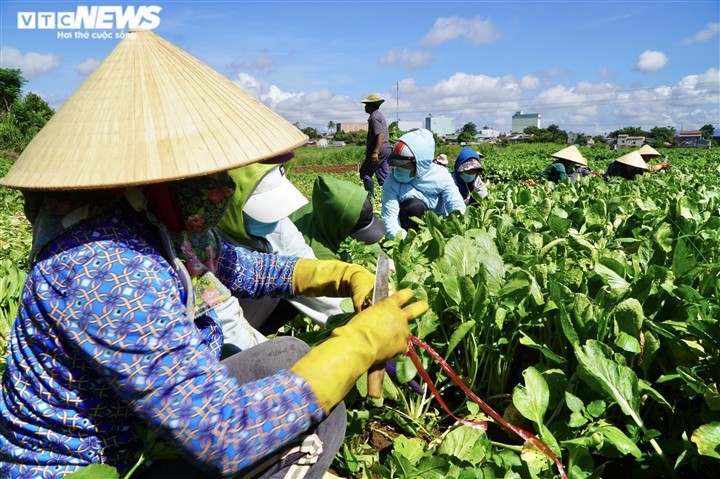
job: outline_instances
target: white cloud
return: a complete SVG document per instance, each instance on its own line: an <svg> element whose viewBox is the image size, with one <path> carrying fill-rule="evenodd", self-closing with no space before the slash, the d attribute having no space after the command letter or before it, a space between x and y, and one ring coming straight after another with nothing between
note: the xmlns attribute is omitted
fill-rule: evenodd
<svg viewBox="0 0 720 479"><path fill-rule="evenodd" d="M83 76L87 76L94 71L101 62L100 60L93 58L88 58L76 66L75 70L79 75Z"/></svg>
<svg viewBox="0 0 720 479"><path fill-rule="evenodd" d="M720 34L720 23L709 23L705 28L697 33L691 37L687 38L682 41L683 44L687 45L705 42Z"/></svg>
<svg viewBox="0 0 720 479"><path fill-rule="evenodd" d="M569 85L555 84L534 94L542 82L535 73L517 80L513 75L495 76L458 72L430 85L419 84L412 76L400 80L387 91L378 93L387 99L382 108L388 121L396 121L396 116L405 121L423 121L429 113L454 118L456 127L472 122L478 126L487 125L504 132L509 131L512 113L519 110L542 113L542 127L557 124L561 129L593 135L606 133L628 126L636 126L649 129L655 126L674 126L679 129L682 122L686 128L698 128L704 124L717 124L717 106L720 102L720 70L712 68L700 74L687 76L678 82L646 88L632 88L608 82L581 82ZM338 94L327 88L306 92L290 92L246 74L237 75L236 83L292 123L299 123L302 127L311 126L323 132L329 120L338 123L362 123L368 119L358 98Z"/></svg>
<svg viewBox="0 0 720 479"><path fill-rule="evenodd" d="M660 70L668 63L669 59L666 54L660 51L654 51L646 50L640 54L634 70L645 73L652 73Z"/></svg>
<svg viewBox="0 0 720 479"><path fill-rule="evenodd" d="M491 43L500 37L500 32L493 24L490 20L484 20L479 17L469 19L455 16L453 17L441 17L436 20L432 28L421 41L422 45L430 47L437 46L457 38L463 38L467 43L475 45Z"/></svg>
<svg viewBox="0 0 720 479"><path fill-rule="evenodd" d="M60 63L60 56L58 55L49 53L43 54L32 52L23 53L19 50L11 47L3 47L0 50L0 57L2 60L0 67L14 69L21 69L23 77L29 80L38 76L46 74L54 70Z"/></svg>
<svg viewBox="0 0 720 479"><path fill-rule="evenodd" d="M537 76L531 75L526 75L521 79L520 84L521 88L526 89L534 89L540 86L540 80Z"/></svg>
<svg viewBox="0 0 720 479"><path fill-rule="evenodd" d="M433 63L433 57L429 52L423 51L412 51L404 48L401 52L394 51L390 51L382 55L379 60L380 65L397 65L406 70L414 70L426 67Z"/></svg>

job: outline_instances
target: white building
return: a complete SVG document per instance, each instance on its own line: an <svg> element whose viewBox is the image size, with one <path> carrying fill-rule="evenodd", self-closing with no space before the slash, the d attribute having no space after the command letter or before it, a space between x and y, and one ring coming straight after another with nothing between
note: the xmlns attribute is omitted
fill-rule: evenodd
<svg viewBox="0 0 720 479"><path fill-rule="evenodd" d="M496 130L490 129L480 129L475 137L476 141L485 141L498 138L501 134L501 132Z"/></svg>
<svg viewBox="0 0 720 479"><path fill-rule="evenodd" d="M429 115L425 120L425 128L429 130L435 134L440 137L455 133L455 122L454 118L443 116L439 116Z"/></svg>
<svg viewBox="0 0 720 479"><path fill-rule="evenodd" d="M521 111L517 111L512 117L511 130L512 133L521 133L528 127L533 126L541 129L541 115L537 113L525 114Z"/></svg>

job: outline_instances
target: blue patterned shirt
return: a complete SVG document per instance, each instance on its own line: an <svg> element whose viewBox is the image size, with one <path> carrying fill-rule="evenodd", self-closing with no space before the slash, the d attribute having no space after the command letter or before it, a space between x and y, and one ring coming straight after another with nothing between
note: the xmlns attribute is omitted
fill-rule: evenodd
<svg viewBox="0 0 720 479"><path fill-rule="evenodd" d="M145 217L124 203L71 229L47 245L39 254L29 274L16 321L11 330L0 404L0 478L58 478L92 463L113 464L122 475L135 463L143 447L138 425L158 431L164 441L182 450L199 467L228 476L283 446L324 417L323 409L306 383L287 369L241 387L217 361L222 343L221 329L211 314L193 320L186 312L186 287L162 250L161 234ZM294 258L254 253L223 243L217 276L232 290L250 296L291 295Z"/></svg>

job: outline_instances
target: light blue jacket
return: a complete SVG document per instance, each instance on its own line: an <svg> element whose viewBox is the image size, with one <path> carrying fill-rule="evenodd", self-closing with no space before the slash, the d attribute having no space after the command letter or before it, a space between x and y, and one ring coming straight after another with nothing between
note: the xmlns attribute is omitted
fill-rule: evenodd
<svg viewBox="0 0 720 479"><path fill-rule="evenodd" d="M396 180L393 175L389 175L382 187L382 219L385 225L387 237L393 238L402 230L399 220L400 203L411 198L421 199L428 209L441 216L447 215L451 211L458 210L464 213L466 206L450 173L446 168L433 162L435 150L435 144L431 131L424 129L418 129L405 134L398 140L405 143L415 155L416 161L416 176L408 183L402 183Z"/></svg>

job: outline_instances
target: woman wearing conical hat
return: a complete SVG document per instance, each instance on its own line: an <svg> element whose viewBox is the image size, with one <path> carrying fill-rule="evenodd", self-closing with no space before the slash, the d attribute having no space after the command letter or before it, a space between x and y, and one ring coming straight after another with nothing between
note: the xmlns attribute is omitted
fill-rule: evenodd
<svg viewBox="0 0 720 479"><path fill-rule="evenodd" d="M109 464L123 477L132 469L134 477L273 477L289 471L320 478L343 443L345 424L344 395L368 368L407 350L408 322L428 309L425 301L406 305L413 293L405 289L362 311L313 350L295 338L271 339L220 361L223 340L218 317L235 305L232 294L286 296L351 296L357 311L363 308L373 284L373 275L355 264L253 253L223 242L214 228L235 188L226 171L288 153L307 141L304 134L219 74L150 31L130 32L40 131L0 183L24 191L25 211L33 226L31 266L10 335L0 397L0 478L13 479L32 477L58 479L92 464ZM159 459L134 469L142 453L147 432L176 452L176 459Z"/></svg>
<svg viewBox="0 0 720 479"><path fill-rule="evenodd" d="M575 182L579 176L585 176L591 174L587 161L574 144L551 155L554 160L540 175L543 178L556 183L567 181Z"/></svg>
<svg viewBox="0 0 720 479"><path fill-rule="evenodd" d="M653 165L649 163L656 158L660 158L662 155L656 150L648 144L644 144L638 151L644 160L647 164L650 172L656 172L666 170L669 168L669 164L667 161L667 156L665 157L665 161L659 164Z"/></svg>
<svg viewBox="0 0 720 479"><path fill-rule="evenodd" d="M648 165L637 150L635 150L614 160L608 167L607 171L603 175L604 179L608 179L611 177L621 177L630 180L634 179L638 174L642 174L650 171Z"/></svg>

